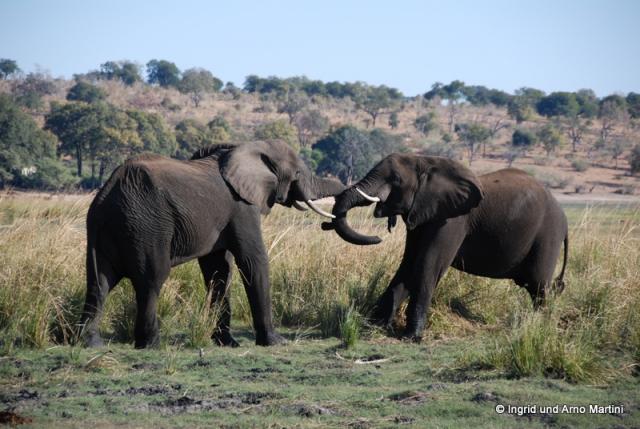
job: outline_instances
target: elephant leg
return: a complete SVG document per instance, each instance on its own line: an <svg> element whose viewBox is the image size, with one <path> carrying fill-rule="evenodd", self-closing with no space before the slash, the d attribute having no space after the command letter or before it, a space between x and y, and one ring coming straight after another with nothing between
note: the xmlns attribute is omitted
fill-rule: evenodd
<svg viewBox="0 0 640 429"><path fill-rule="evenodd" d="M550 287L553 283L553 275L559 256L562 244L561 238L549 236L535 241L529 254L522 265L520 273L514 280L520 286L525 288L529 294L532 300L533 306L537 309L544 305L547 293Z"/></svg>
<svg viewBox="0 0 640 429"><path fill-rule="evenodd" d="M420 234L420 242L427 243L424 248L419 249L409 285L409 304L407 310L407 323L404 335L418 342L422 340L422 333L427 320L428 312L434 291L438 283L453 261L464 238L464 231L460 228L456 228L454 223L449 223L439 228L433 227L425 227L423 231L415 231Z"/></svg>
<svg viewBox="0 0 640 429"><path fill-rule="evenodd" d="M87 288L84 308L80 323L82 336L86 345L90 347L98 347L104 344L99 332L99 327L105 301L108 294L119 281L123 277L116 273L111 264L98 253L96 257L95 265L91 254L89 253L87 259Z"/></svg>
<svg viewBox="0 0 640 429"><path fill-rule="evenodd" d="M239 347L238 343L231 335L229 330L230 326L231 313L230 302L228 293L232 275L231 270L232 256L230 252L223 250L222 251L214 252L198 259L199 264L207 287L211 293L211 305L213 310L218 312L218 317L217 324L212 335L212 339L215 344L223 346Z"/></svg>
<svg viewBox="0 0 640 429"><path fill-rule="evenodd" d="M248 298L251 310L257 345L266 346L275 345L287 341L276 333L273 326L270 291L268 259L268 255L261 236L260 214L253 206L235 216L232 228L234 236L231 250L239 270Z"/></svg>
<svg viewBox="0 0 640 429"><path fill-rule="evenodd" d="M392 326L397 310L401 304L409 294L407 283L412 272L412 267L416 257L415 253L416 249L414 243L416 240L410 232L407 236L403 258L397 272L392 279L388 287L380 297L374 307L373 318L374 323L389 328Z"/></svg>
<svg viewBox="0 0 640 429"><path fill-rule="evenodd" d="M170 269L170 265L167 259L166 264L157 266L140 276L132 279L136 295L137 312L134 331L135 343L135 348L142 348L159 346L159 331L157 315L157 311L158 299L162 285L168 277Z"/></svg>

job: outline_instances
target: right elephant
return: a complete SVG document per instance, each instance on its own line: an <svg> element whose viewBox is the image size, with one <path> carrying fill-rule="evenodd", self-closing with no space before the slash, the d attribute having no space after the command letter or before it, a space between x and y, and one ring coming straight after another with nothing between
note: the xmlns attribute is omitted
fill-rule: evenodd
<svg viewBox="0 0 640 429"><path fill-rule="evenodd" d="M330 223L323 224L323 230L334 229L346 241L357 245L378 244L381 238L359 234L347 224L346 215L351 208L376 203L374 214L376 218L388 217L389 230L395 225L396 216L400 215L406 224L407 232L404 256L397 272L375 306L374 320L383 325L390 325L400 304L409 296L405 336L420 341L434 288L450 266L465 272L486 277L512 279L527 290L536 306L543 302L546 292L552 287L560 291L564 288L563 278L567 261L568 245L568 228L565 214L553 196L537 181L521 170L508 168L477 177L472 171L458 162L446 158L393 153L381 161L361 180L337 196L333 211L336 218ZM553 274L563 241L564 245L563 265L558 278L553 281Z"/></svg>

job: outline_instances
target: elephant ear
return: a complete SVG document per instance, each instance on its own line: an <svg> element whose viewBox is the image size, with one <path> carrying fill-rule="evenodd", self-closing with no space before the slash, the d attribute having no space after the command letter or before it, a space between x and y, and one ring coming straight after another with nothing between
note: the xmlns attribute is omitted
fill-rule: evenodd
<svg viewBox="0 0 640 429"><path fill-rule="evenodd" d="M275 201L275 194L277 187L277 177L275 173L273 164L259 143L246 143L238 146L226 154L220 161L220 170L224 179L243 200L260 208L262 214L268 214Z"/></svg>
<svg viewBox="0 0 640 429"><path fill-rule="evenodd" d="M484 196L478 180L473 172L457 162L446 159L442 159L428 165L419 175L418 189L415 194L413 203L406 220L407 228L411 230L423 223L456 217L468 213L480 203Z"/></svg>

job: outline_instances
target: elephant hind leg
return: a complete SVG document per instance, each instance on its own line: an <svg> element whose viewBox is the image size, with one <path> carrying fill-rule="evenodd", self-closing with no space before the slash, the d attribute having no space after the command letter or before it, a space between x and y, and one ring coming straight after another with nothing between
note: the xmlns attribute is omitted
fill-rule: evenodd
<svg viewBox="0 0 640 429"><path fill-rule="evenodd" d="M158 265L141 275L131 279L135 290L136 296L137 311L134 331L135 343L135 348L142 348L159 346L159 329L157 315L157 311L158 299L162 285L168 277L170 269L170 265L167 258L166 264Z"/></svg>
<svg viewBox="0 0 640 429"><path fill-rule="evenodd" d="M99 332L99 327L105 301L108 294L115 286L123 276L116 272L111 263L96 251L95 260L91 252L88 252L87 259L87 288L83 313L80 321L81 333L85 344L90 347L96 347L104 345Z"/></svg>
<svg viewBox="0 0 640 429"><path fill-rule="evenodd" d="M222 251L214 252L198 259L205 283L211 294L211 304L212 310L217 312L217 324L211 337L214 343L221 346L239 347L239 343L230 335L230 326L231 312L229 296L229 289L232 275L231 271L232 257L231 253L223 249Z"/></svg>
<svg viewBox="0 0 640 429"><path fill-rule="evenodd" d="M553 275L560 252L561 240L556 240L548 239L546 240L540 240L535 243L528 257L522 265L520 275L514 279L517 284L525 288L531 297L534 307L538 308L543 305L550 289L554 286Z"/></svg>

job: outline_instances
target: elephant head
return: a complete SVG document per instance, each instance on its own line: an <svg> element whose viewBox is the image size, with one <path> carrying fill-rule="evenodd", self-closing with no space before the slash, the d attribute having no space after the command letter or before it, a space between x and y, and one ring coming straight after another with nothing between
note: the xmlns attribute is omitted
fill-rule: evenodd
<svg viewBox="0 0 640 429"><path fill-rule="evenodd" d="M376 203L374 214L376 218L389 217L389 229L393 226L397 215L402 216L408 230L429 222L436 222L465 214L478 205L484 196L478 180L472 171L455 161L445 158L420 156L405 154L392 154L381 161L361 180L338 196L332 212L337 217L329 224L323 224L323 229L334 229L345 240L351 243L361 245L377 244L382 240L378 237L362 235L352 229L346 221L346 214L351 208Z"/></svg>
<svg viewBox="0 0 640 429"><path fill-rule="evenodd" d="M292 148L282 141L257 141L231 147L219 159L220 168L223 178L232 189L246 202L258 206L263 214L269 213L272 206L277 203L290 207L294 206L299 209L305 210L297 201L304 202L321 215L333 218L331 214L325 212L314 204L313 200L338 194L346 188L337 180L316 177L298 156Z"/></svg>

